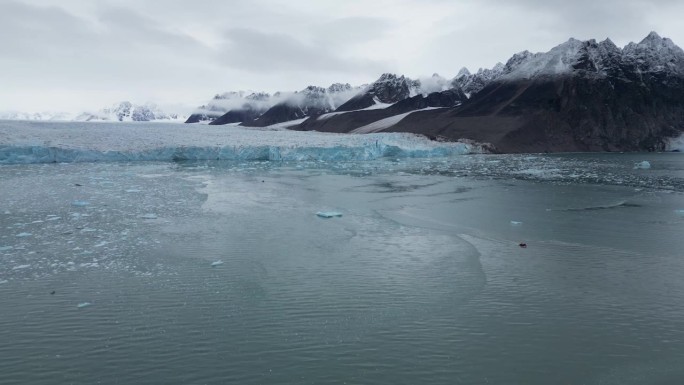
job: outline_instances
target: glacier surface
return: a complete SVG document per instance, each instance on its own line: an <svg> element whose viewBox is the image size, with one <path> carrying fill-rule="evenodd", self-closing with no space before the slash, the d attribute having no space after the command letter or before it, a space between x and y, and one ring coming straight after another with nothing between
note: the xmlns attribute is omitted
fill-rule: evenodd
<svg viewBox="0 0 684 385"><path fill-rule="evenodd" d="M481 146L470 143L451 143L435 142L421 136L403 133L382 133L363 135L335 134L314 132L260 130L240 127L204 126L152 123L34 122L22 122L0 121L0 164L15 164L73 162L163 161L203 160L343 161L370 160L388 157L397 158L417 158L442 157L485 152Z"/></svg>

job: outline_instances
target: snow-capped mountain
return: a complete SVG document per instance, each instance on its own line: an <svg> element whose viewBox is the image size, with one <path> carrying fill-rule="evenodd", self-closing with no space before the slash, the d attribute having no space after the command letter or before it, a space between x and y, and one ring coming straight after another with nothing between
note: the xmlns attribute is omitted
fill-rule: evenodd
<svg viewBox="0 0 684 385"><path fill-rule="evenodd" d="M472 74L470 72L467 68L463 67L458 73L456 77L451 82L451 86L455 88L458 87L469 97L483 89L486 85L500 77L504 72L504 65L501 63L496 63L498 64L491 69L486 69L480 68L476 73Z"/></svg>
<svg viewBox="0 0 684 385"><path fill-rule="evenodd" d="M684 75L684 51L669 39L660 37L656 32L652 32L639 43L630 43L620 50L609 38L599 42L593 39L582 41L572 38L546 52L534 53L523 51L515 54L504 64L498 63L493 69L480 69L477 74L472 74L464 67L454 79L452 84L460 86L467 94L474 94L491 82L501 79L515 80L520 79L530 79L542 76L568 75L579 71L586 75L628 77L645 73L654 73Z"/></svg>
<svg viewBox="0 0 684 385"><path fill-rule="evenodd" d="M249 121L243 121L243 125L247 126L262 127L285 122L297 120L310 116L315 116L334 111L341 105L348 101L358 90L348 84L336 83L326 88L315 86L309 86L302 90L291 94L282 94L277 98L281 100L258 117Z"/></svg>
<svg viewBox="0 0 684 385"><path fill-rule="evenodd" d="M229 116L224 117L218 124L223 124L234 123L254 119L274 105L274 99L279 98L279 94L271 95L269 93L249 91L233 91L215 95L208 103L197 108L186 121L186 123L211 123L226 114L232 112Z"/></svg>
<svg viewBox="0 0 684 385"><path fill-rule="evenodd" d="M168 114L161 110L157 105L150 103L139 105L135 105L127 101L123 101L110 107L104 108L96 112L85 112L78 115L72 120L81 121L146 121L169 120L174 120L185 119L177 114Z"/></svg>
<svg viewBox="0 0 684 385"><path fill-rule="evenodd" d="M639 43L629 43L622 51L622 65L627 69L642 73L653 73L674 74L684 76L684 51L676 45L668 38L661 38L656 32L651 32L648 36Z"/></svg>
<svg viewBox="0 0 684 385"><path fill-rule="evenodd" d="M367 108L377 104L392 104L420 93L420 81L413 80L404 76L388 73L384 73L374 82L366 87L360 92L338 108L338 111L348 111L359 110Z"/></svg>
<svg viewBox="0 0 684 385"><path fill-rule="evenodd" d="M72 120L73 116L72 114L65 112L37 112L31 113L16 111L5 111L0 113L0 120L30 120L53 121L67 121Z"/></svg>

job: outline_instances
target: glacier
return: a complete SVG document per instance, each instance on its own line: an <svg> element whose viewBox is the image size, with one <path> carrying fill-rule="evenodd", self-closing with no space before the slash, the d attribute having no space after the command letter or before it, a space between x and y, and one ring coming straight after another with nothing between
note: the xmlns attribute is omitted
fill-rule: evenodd
<svg viewBox="0 0 684 385"><path fill-rule="evenodd" d="M274 131L240 127L204 126L191 126L170 123L40 122L22 122L0 121L0 164L19 164L42 163L154 161L211 160L258 161L364 161L389 157L396 158L420 158L443 157L486 152L483 146L469 142L435 142L421 136L407 133L381 133L358 135L292 131Z"/></svg>

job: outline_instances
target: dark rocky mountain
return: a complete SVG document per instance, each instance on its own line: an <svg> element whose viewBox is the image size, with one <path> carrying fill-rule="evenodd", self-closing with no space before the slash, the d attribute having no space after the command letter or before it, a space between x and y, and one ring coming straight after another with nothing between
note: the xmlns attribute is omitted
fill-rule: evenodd
<svg viewBox="0 0 684 385"><path fill-rule="evenodd" d="M492 143L502 152L529 151L615 151L664 150L667 138L680 135L684 126L684 52L670 40L651 33L639 44L631 43L621 50L608 39L599 43L593 40L583 42L572 39L544 54L523 53L515 56L506 64L503 74L488 85L460 108L439 114L425 114L410 116L391 129L398 131L414 130L417 124L423 127L419 130L431 136L455 139L463 137Z"/></svg>
<svg viewBox="0 0 684 385"><path fill-rule="evenodd" d="M414 132L446 140L468 139L490 143L500 152L617 151L652 151L665 149L667 139L684 133L684 52L670 40L651 33L638 44L631 43L621 50L608 39L603 42L570 40L545 53L531 53L526 51L515 55L504 65L498 65L486 75L484 70L477 72L483 76L476 78L464 70L455 80L459 87L473 91L472 97L457 107L413 112L382 131ZM336 124L320 127L306 121L297 129L333 130L337 132L351 132L362 124L368 124L365 111L356 111L334 116ZM387 116L379 115L378 120Z"/></svg>

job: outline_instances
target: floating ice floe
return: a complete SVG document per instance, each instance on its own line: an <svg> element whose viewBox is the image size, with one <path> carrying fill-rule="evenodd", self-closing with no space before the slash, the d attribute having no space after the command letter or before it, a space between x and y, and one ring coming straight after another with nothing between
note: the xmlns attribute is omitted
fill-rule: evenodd
<svg viewBox="0 0 684 385"><path fill-rule="evenodd" d="M71 203L72 206L81 207L88 206L90 203L86 201L82 201L76 200Z"/></svg>
<svg viewBox="0 0 684 385"><path fill-rule="evenodd" d="M0 280L0 284L3 284L8 283L8 280Z"/></svg>
<svg viewBox="0 0 684 385"><path fill-rule="evenodd" d="M513 226L521 226L523 223L524 222L516 221L511 220L510 223Z"/></svg>
<svg viewBox="0 0 684 385"><path fill-rule="evenodd" d="M0 251L5 251L12 250L13 248L13 246L2 246L1 248L0 246Z"/></svg>
<svg viewBox="0 0 684 385"><path fill-rule="evenodd" d="M635 169L650 169L651 167L651 166L650 162L646 161L642 161L642 162L635 163L634 168Z"/></svg>
<svg viewBox="0 0 684 385"><path fill-rule="evenodd" d="M216 261L211 263L211 267L215 267L223 264L224 262L220 260Z"/></svg>
<svg viewBox="0 0 684 385"><path fill-rule="evenodd" d="M333 211L320 211L316 213L317 216L323 218L327 218L342 217L342 213Z"/></svg>
<svg viewBox="0 0 684 385"><path fill-rule="evenodd" d="M84 303L79 303L77 306L77 308L82 308L86 307L91 306L91 303L89 302L82 302Z"/></svg>
<svg viewBox="0 0 684 385"><path fill-rule="evenodd" d="M684 209L677 209L679 210L674 210L674 212L676 215L684 217Z"/></svg>
<svg viewBox="0 0 684 385"><path fill-rule="evenodd" d="M25 264L23 265L19 265L14 267L12 270L21 270L31 267L31 265L29 264Z"/></svg>
<svg viewBox="0 0 684 385"><path fill-rule="evenodd" d="M32 233L24 232L17 234L16 237L21 238L28 237L32 236Z"/></svg>
<svg viewBox="0 0 684 385"><path fill-rule="evenodd" d="M140 218L145 219L156 219L159 217L155 214L149 213L150 214L145 214L140 216Z"/></svg>

